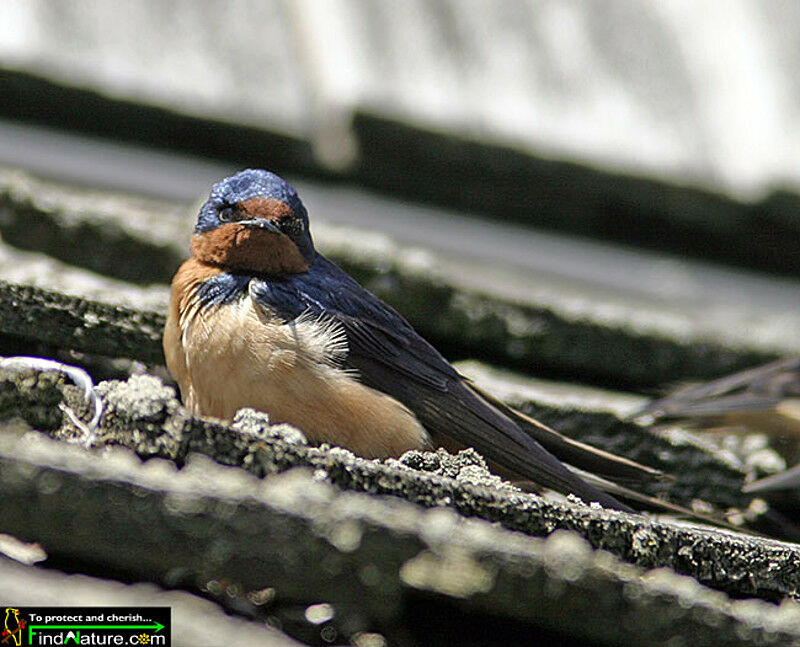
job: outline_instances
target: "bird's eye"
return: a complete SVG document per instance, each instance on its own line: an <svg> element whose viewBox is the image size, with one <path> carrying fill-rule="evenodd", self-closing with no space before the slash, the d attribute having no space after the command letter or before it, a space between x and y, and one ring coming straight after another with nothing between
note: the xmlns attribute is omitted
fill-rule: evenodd
<svg viewBox="0 0 800 647"><path fill-rule="evenodd" d="M281 227L284 232L291 237L300 235L303 231L304 227L303 221L297 218L292 218L291 220L285 221L282 223Z"/></svg>
<svg viewBox="0 0 800 647"><path fill-rule="evenodd" d="M235 219L236 211L233 206L227 206L219 210L219 220L222 222L229 222Z"/></svg>

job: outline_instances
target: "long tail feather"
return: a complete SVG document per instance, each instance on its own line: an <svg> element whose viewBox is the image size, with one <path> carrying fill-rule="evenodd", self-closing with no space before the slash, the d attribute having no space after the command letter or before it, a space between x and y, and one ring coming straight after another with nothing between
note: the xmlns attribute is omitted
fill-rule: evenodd
<svg viewBox="0 0 800 647"><path fill-rule="evenodd" d="M507 405L493 396L480 389L469 382L469 387L482 398L491 404L516 423L546 449L561 460L583 469L611 479L628 483L644 483L656 481L665 482L675 480L670 476L659 470L586 444L563 435L533 418Z"/></svg>

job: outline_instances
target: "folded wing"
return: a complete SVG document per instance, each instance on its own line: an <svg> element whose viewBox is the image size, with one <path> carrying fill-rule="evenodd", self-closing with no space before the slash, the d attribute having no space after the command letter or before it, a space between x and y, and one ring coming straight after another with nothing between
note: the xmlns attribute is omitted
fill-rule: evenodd
<svg viewBox="0 0 800 647"><path fill-rule="evenodd" d="M432 434L439 433L476 448L488 458L539 484L564 493L573 493L588 501L597 501L608 507L630 510L615 499L576 476L502 411L470 386L447 361L396 312L358 284L334 264L319 256L308 273L251 282L250 292L254 299L276 310L289 321L305 313L332 318L347 333L348 351L344 366L357 370L363 383L388 394L405 404Z"/></svg>

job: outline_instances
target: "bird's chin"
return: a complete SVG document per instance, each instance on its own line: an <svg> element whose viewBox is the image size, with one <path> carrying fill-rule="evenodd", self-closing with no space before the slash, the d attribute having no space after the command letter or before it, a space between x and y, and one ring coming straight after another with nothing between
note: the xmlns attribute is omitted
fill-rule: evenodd
<svg viewBox="0 0 800 647"><path fill-rule="evenodd" d="M192 237L191 250L193 255L202 262L235 271L248 271L256 273L295 273L304 272L309 269L309 264L293 241L285 234L261 227L246 226L240 222L226 224L213 230L196 234Z"/></svg>

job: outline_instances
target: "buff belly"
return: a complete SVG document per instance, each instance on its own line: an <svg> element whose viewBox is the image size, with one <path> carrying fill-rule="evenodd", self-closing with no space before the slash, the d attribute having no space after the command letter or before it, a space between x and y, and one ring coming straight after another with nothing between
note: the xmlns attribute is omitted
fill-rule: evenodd
<svg viewBox="0 0 800 647"><path fill-rule="evenodd" d="M311 440L344 446L361 455L371 457L396 456L410 449L422 449L429 445L428 435L410 410L393 398L359 383L355 375L338 367L337 363L347 351L344 336L330 322L301 318L293 326L286 323L245 294L235 303L201 308L192 298L177 299L173 292L173 302L164 336L164 345L168 368L179 384L185 405L195 414L230 420L239 408L251 407L268 413L272 422L288 422L300 428Z"/></svg>

